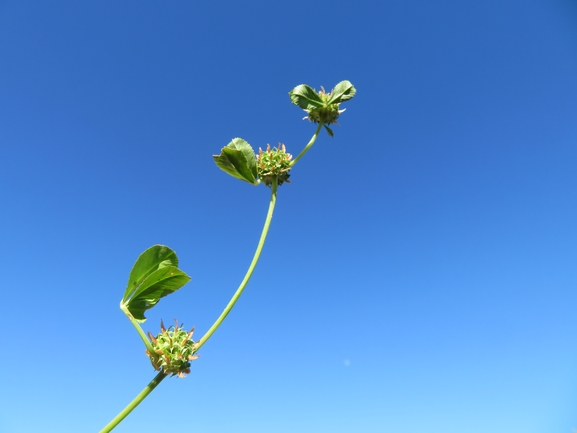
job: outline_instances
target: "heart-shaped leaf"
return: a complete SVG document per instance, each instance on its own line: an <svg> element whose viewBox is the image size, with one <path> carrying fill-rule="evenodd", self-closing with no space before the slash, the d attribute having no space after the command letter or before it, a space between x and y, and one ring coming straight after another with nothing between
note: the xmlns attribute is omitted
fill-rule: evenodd
<svg viewBox="0 0 577 433"><path fill-rule="evenodd" d="M168 247L163 245L154 245L143 252L138 258L132 268L126 290L123 298L123 302L133 295L136 290L149 275L160 268L166 266L178 267L178 259L174 251Z"/></svg>
<svg viewBox="0 0 577 433"><path fill-rule="evenodd" d="M178 259L174 251L164 245L154 245L141 254L134 265L129 277L128 285L121 303L137 321L142 322L146 320L144 312L154 306L160 299L181 288L189 281L190 277L177 268Z"/></svg>
<svg viewBox="0 0 577 433"><path fill-rule="evenodd" d="M292 103L296 105L305 110L322 107L324 104L322 99L318 93L313 89L310 86L302 84L303 85L296 86L292 91L288 92Z"/></svg>
<svg viewBox="0 0 577 433"><path fill-rule="evenodd" d="M220 155L214 155L213 157L217 166L227 173L234 177L255 185L259 184L257 177L256 156L250 144L241 138L234 138L227 146L223 148Z"/></svg>
<svg viewBox="0 0 577 433"><path fill-rule="evenodd" d="M328 102L330 104L340 103L351 99L355 96L356 90L350 81L344 80L337 84L331 93L331 96Z"/></svg>

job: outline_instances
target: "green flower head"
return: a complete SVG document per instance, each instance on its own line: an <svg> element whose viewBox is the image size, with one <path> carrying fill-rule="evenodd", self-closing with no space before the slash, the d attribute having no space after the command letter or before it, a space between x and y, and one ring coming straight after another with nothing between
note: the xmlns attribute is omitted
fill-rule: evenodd
<svg viewBox="0 0 577 433"><path fill-rule="evenodd" d="M166 329L161 320L161 332L155 337L149 332L149 336L152 342L153 352L146 351L155 370L164 372L166 374L176 375L183 378L190 373L190 361L199 358L195 355L196 347L195 343L192 339L194 328L188 331L178 325L178 321L175 318L175 325Z"/></svg>
<svg viewBox="0 0 577 433"><path fill-rule="evenodd" d="M259 153L257 156L257 172L261 182L270 187L272 184L275 177L277 178L278 186L282 185L285 182L289 183L290 171L292 155L286 152L286 148L284 144L279 143L279 147L271 149L269 144L267 147L266 152L259 148Z"/></svg>

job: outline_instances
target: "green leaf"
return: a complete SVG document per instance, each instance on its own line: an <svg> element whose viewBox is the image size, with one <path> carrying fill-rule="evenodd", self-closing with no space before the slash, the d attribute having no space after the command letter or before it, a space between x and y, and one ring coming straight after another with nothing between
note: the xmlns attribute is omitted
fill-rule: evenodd
<svg viewBox="0 0 577 433"><path fill-rule="evenodd" d="M251 146L244 140L240 138L234 138L227 146L223 148L220 155L214 155L213 157L217 166L227 173L234 177L258 186L256 162L256 156Z"/></svg>
<svg viewBox="0 0 577 433"><path fill-rule="evenodd" d="M142 322L146 320L144 312L157 304L160 299L178 290L190 281L190 277L176 267L172 266L167 266L159 269L148 276L139 287L130 300L125 305L134 318L138 321Z"/></svg>
<svg viewBox="0 0 577 433"><path fill-rule="evenodd" d="M175 252L167 246L161 245L154 245L146 250L139 256L132 269L129 278L126 290L123 298L123 302L127 300L150 274L162 267L167 266L178 266L178 259Z"/></svg>
<svg viewBox="0 0 577 433"><path fill-rule="evenodd" d="M344 80L337 84L331 93L331 97L329 100L329 104L340 103L351 99L356 95L356 90L350 81Z"/></svg>
<svg viewBox="0 0 577 433"><path fill-rule="evenodd" d="M326 130L330 137L334 137L334 133L333 133L332 129L325 124L322 126L324 126Z"/></svg>
<svg viewBox="0 0 577 433"><path fill-rule="evenodd" d="M298 106L303 109L307 110L321 107L324 105L323 101L319 94L313 89L310 86L302 84L303 85L296 86L289 94L292 103Z"/></svg>
<svg viewBox="0 0 577 433"><path fill-rule="evenodd" d="M154 245L140 255L132 269L124 296L121 302L135 319L142 322L146 320L144 312L154 306L163 297L178 290L190 280L189 276L177 268L178 259L173 250L163 245Z"/></svg>

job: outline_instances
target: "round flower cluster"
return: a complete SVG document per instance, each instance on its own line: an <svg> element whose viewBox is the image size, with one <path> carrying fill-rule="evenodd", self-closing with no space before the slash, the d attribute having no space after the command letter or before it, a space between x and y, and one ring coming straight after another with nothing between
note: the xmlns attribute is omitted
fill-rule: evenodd
<svg viewBox="0 0 577 433"><path fill-rule="evenodd" d="M337 123L336 121L342 111L339 108L339 104L332 104L327 107L315 108L316 109L307 110L308 114L307 118L312 122L316 123L329 124Z"/></svg>
<svg viewBox="0 0 577 433"><path fill-rule="evenodd" d="M286 148L284 144L279 143L279 147L271 149L268 144L266 152L259 148L259 153L257 156L257 172L260 179L264 184L270 187L275 177L278 179L278 186L282 185L284 182L291 183L288 179L290 176L289 172L291 167L292 154L286 153Z"/></svg>
<svg viewBox="0 0 577 433"><path fill-rule="evenodd" d="M177 375L183 379L190 371L190 361L198 358L198 356L194 355L196 348L194 341L192 339L194 328L188 331L178 325L178 323L175 318L175 326L170 326L167 330L161 320L161 331L155 338L150 332L148 333L154 350L152 354L148 349L145 353L148 355L155 370L162 371L166 374Z"/></svg>

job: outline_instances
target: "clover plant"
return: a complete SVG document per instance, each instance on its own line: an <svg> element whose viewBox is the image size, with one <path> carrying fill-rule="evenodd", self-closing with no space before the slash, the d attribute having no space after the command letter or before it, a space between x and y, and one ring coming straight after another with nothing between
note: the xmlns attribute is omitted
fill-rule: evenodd
<svg viewBox="0 0 577 433"><path fill-rule="evenodd" d="M180 269L176 253L165 245L155 245L149 248L138 257L130 273L127 286L119 306L134 326L144 344L152 366L158 373L154 378L100 433L110 432L145 398L168 376L184 377L190 372L191 362L197 358L196 354L218 328L234 306L250 279L259 259L268 233L276 202L278 187L289 182L290 172L295 165L307 152L315 142L322 128L333 138L334 134L329 125L335 124L344 110L340 110L340 104L354 97L356 90L349 81L341 81L328 93L321 87L320 92L306 85L299 85L289 92L291 102L304 110L307 114L304 118L318 125L311 139L301 152L293 159L283 143L271 149L270 145L256 153L247 141L236 137L214 157L215 164L229 175L255 186L261 183L270 188L271 193L267 215L258 245L249 268L234 295L209 330L198 341L192 340L194 328L187 332L175 319L175 324L166 328L161 320L161 331L156 336L144 332L141 326L146 320L145 313L159 302L161 298L177 291L190 281L190 277Z"/></svg>

